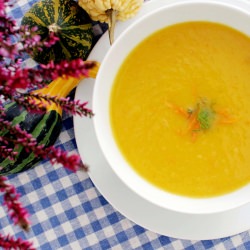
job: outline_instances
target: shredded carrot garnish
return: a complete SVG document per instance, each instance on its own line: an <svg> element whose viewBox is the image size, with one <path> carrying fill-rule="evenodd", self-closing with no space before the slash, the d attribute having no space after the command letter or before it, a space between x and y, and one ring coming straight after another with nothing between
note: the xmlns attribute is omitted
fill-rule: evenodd
<svg viewBox="0 0 250 250"><path fill-rule="evenodd" d="M194 108L185 109L167 101L165 105L179 115L181 115L187 122L187 128L182 132L178 131L178 133L176 134L183 135L187 134L191 135L191 140L196 141L200 132L210 129L214 123L215 120L217 120L216 124L229 125L234 123L238 120L231 116L230 113L225 110L214 110L214 104L212 104L203 98L204 99L199 99Z"/></svg>
<svg viewBox="0 0 250 250"><path fill-rule="evenodd" d="M232 116L228 111L224 110L218 110L215 112L219 115L220 115L218 122L220 124L232 124L238 121L237 120L237 119L233 117Z"/></svg>
<svg viewBox="0 0 250 250"><path fill-rule="evenodd" d="M197 119L197 114L193 114L188 121L187 133L188 132L190 132L200 129L200 127L199 123Z"/></svg>
<svg viewBox="0 0 250 250"><path fill-rule="evenodd" d="M169 108L170 108L175 112L180 115L181 115L186 118L188 117L188 115L187 111L183 108L168 102L166 102L166 106Z"/></svg>

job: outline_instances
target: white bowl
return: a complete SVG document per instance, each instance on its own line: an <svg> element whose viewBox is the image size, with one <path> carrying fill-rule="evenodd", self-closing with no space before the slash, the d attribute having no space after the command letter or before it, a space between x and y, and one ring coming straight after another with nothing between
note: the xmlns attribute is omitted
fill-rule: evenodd
<svg viewBox="0 0 250 250"><path fill-rule="evenodd" d="M132 49L145 38L156 31L170 25L183 22L192 21L209 21L224 24L240 31L250 36L250 13L232 4L223 3L218 0L210 0L205 1L201 0L192 1L186 0L182 0L157 10L139 19L135 22L119 36L106 55L101 65L95 82L93 99L94 125L98 141L105 157L113 170L124 183L133 191L145 199L159 206L172 210L185 213L196 214L205 214L221 212L241 206L250 201L250 184L234 192L223 195L210 198L189 198L172 194L162 190L149 183L136 173L133 169L126 161L120 151L114 139L110 123L109 110L110 95L114 79L122 63Z"/></svg>

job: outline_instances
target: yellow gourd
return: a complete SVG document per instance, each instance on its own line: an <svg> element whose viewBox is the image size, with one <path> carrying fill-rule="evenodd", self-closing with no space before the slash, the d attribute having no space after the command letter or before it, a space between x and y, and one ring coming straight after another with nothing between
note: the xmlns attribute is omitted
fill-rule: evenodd
<svg viewBox="0 0 250 250"><path fill-rule="evenodd" d="M114 28L116 20L124 21L132 17L137 13L141 6L143 2L143 0L79 0L78 3L84 10L88 13L92 20L97 21L108 23L109 27L109 34L110 44L112 44L114 40Z"/></svg>

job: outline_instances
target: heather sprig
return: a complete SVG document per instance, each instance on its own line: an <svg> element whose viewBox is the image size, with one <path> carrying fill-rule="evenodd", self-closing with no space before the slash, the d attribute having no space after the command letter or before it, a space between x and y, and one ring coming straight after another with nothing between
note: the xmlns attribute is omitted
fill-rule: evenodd
<svg viewBox="0 0 250 250"><path fill-rule="evenodd" d="M0 136L0 149L1 157L11 159L9 160L14 160L16 156L18 153L15 151L13 151L13 148L9 147L9 139L2 136ZM0 168L1 170L1 166Z"/></svg>
<svg viewBox="0 0 250 250"><path fill-rule="evenodd" d="M25 208L24 209L19 199L20 195L16 190L16 189L13 185L9 184L6 183L7 178L3 176L0 176L0 192L4 193L4 201L3 205L7 206L8 213L11 219L13 220L14 224L17 224L26 231L28 231L30 222L28 219L29 215Z"/></svg>
<svg viewBox="0 0 250 250"><path fill-rule="evenodd" d="M83 61L83 60L79 58L70 61L64 60L58 63L57 64L52 61L46 65L40 64L41 68L39 72L43 77L43 79L49 79L50 76L53 80L54 79L60 76L67 76L78 77L82 76L89 77L89 75L90 69L94 68L96 66L96 62L92 61Z"/></svg>
<svg viewBox="0 0 250 250"><path fill-rule="evenodd" d="M35 99L27 97L26 96L21 94L22 95L18 95L10 99L12 100L21 106L23 106L26 110L30 112L37 113L42 114L40 113L45 113L47 109L47 107L45 103L41 103L38 105L37 106L37 101Z"/></svg>
<svg viewBox="0 0 250 250"><path fill-rule="evenodd" d="M37 93L29 93L24 95L25 97L23 98L27 98L28 102L31 102L35 100L33 99L36 99L42 102L45 101L49 103L49 104L54 103L59 106L65 111L70 113L74 115L85 116L87 116L91 118L94 115L91 109L89 109L86 107L88 103L89 102L82 102L79 100L70 100L70 98L69 97L65 98L61 97L53 96Z"/></svg>
<svg viewBox="0 0 250 250"><path fill-rule="evenodd" d="M47 65L42 65L38 68L21 68L19 60L16 65L12 67L0 67L0 84L1 82L0 90L0 94L5 94L13 95L17 88L23 89L32 88L37 88L37 87L41 88L45 86L45 81L53 80L61 76L70 76L78 78L83 76L88 77L89 75L89 70L95 66L95 62L88 61L84 61L81 59L76 59L69 62L65 60L61 61L60 63L56 64L52 61Z"/></svg>
<svg viewBox="0 0 250 250"><path fill-rule="evenodd" d="M32 243L24 240L20 238L14 239L14 237L9 235L5 236L5 235L0 234L0 246L2 249L9 250L35 250L35 248L31 245L33 245Z"/></svg>
<svg viewBox="0 0 250 250"><path fill-rule="evenodd" d="M57 163L61 164L66 168L74 172L75 172L80 169L81 169L87 172L88 168L85 164L82 163L80 158L78 155L74 154L70 155L66 152L60 149L61 148L56 148L52 146L45 149L45 151L48 154L52 164L56 164Z"/></svg>

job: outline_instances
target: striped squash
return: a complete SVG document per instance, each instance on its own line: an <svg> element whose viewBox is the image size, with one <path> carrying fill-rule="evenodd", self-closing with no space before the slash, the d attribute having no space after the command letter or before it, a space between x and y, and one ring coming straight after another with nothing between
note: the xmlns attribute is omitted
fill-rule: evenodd
<svg viewBox="0 0 250 250"><path fill-rule="evenodd" d="M36 33L40 35L42 40L46 40L49 36L50 32L55 32L60 39L56 44L49 48L45 47L40 50L34 47L30 55L33 59L39 63L46 64L50 61L58 62L64 59L70 60L72 59L79 58L86 59L91 49L93 36L91 19L85 11L73 0L43 0L34 4L24 16L20 25L28 26L31 30L32 27L37 27Z"/></svg>
<svg viewBox="0 0 250 250"><path fill-rule="evenodd" d="M20 127L33 135L36 139L39 144L43 144L47 146L50 146L54 144L60 133L61 129L62 119L60 115L57 111L53 110L44 114L31 113L26 110L22 107L13 102L7 106L6 118L14 124L20 124ZM18 154L16 159L17 160L13 161L7 158L0 158L0 164L1 168L0 171L0 175L7 175L12 173L16 173L30 169L37 163L42 159L37 157L32 153L27 152L24 147L19 145L17 149ZM1 131L0 136L12 137L8 131Z"/></svg>
<svg viewBox="0 0 250 250"><path fill-rule="evenodd" d="M42 114L28 112L25 108L20 106L16 102L12 102L5 105L6 114L5 119L11 121L13 125L19 125L22 129L33 135L39 144L43 144L47 147L52 146L55 142L60 134L62 123L62 109L60 106L53 103L46 103L46 113ZM35 156L33 152L27 152L23 146L18 145L18 148L14 150L18 152L18 154L15 160L0 157L0 175L5 175L17 173L27 170L35 166L41 159ZM80 79L71 77L65 78L60 77L53 81L46 87L42 89L35 90L34 93L46 94L51 96L66 97L70 92L78 83ZM99 67L97 62L96 65L89 72L89 77L95 77ZM9 138L14 137L6 130L1 130L0 135ZM12 145L13 149L15 145Z"/></svg>

